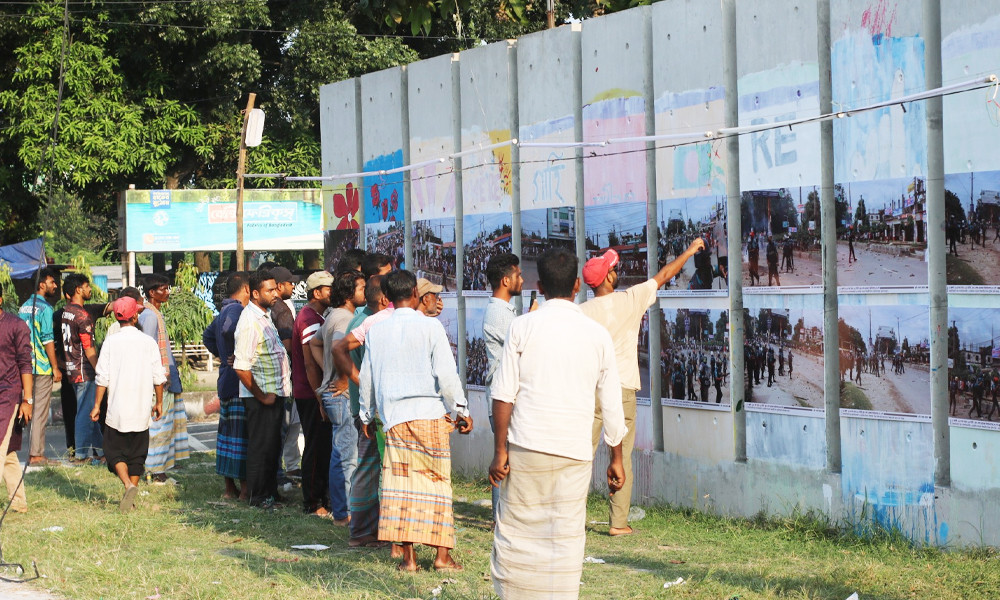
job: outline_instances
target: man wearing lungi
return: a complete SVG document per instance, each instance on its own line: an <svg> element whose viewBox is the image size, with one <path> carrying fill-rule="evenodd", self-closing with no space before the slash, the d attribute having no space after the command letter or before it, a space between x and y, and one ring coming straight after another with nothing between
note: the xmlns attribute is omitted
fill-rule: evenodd
<svg viewBox="0 0 1000 600"><path fill-rule="evenodd" d="M378 539L402 545L403 555L399 570L418 571L414 543L421 543L438 549L433 565L437 571L462 570L449 553L455 547L449 434L457 427L460 433L467 434L472 430L472 422L455 362L444 327L437 319L427 318L415 309L419 304L416 276L404 270L390 273L382 279L382 290L395 309L388 318L372 326L365 337L366 352L360 371L359 385L360 415L366 438L374 439L373 422L376 408L383 423L386 439L382 478ZM454 421L448 416L453 410L457 416Z"/></svg>
<svg viewBox="0 0 1000 600"><path fill-rule="evenodd" d="M621 444L627 432L614 346L609 331L585 315L573 301L580 287L577 257L563 248L545 252L538 260L539 288L547 299L538 310L513 319L491 387L495 433L495 455L490 468L490 482L501 487L490 567L495 591L502 599L578 598L584 556L586 505L592 466L591 428L595 420L594 409L595 397L603 415L604 439L612 453L607 473L611 494L622 488L625 477Z"/></svg>

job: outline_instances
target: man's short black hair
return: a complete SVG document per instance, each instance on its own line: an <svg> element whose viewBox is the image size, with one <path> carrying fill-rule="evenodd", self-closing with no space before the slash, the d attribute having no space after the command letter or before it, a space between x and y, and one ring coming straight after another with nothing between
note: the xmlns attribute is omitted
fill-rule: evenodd
<svg viewBox="0 0 1000 600"><path fill-rule="evenodd" d="M361 262L361 270L365 277L369 278L374 275L379 273L380 270L387 265L391 265L392 258L384 253L374 252L365 255Z"/></svg>
<svg viewBox="0 0 1000 600"><path fill-rule="evenodd" d="M358 279L364 279L364 277L359 271L351 269L352 270L340 271L335 277L331 289L331 305L336 308L344 306L348 300L353 299Z"/></svg>
<svg viewBox="0 0 1000 600"><path fill-rule="evenodd" d="M384 297L382 286L383 275L375 275L367 279L365 291L365 299L367 304L373 306L377 305L380 300Z"/></svg>
<svg viewBox="0 0 1000 600"><path fill-rule="evenodd" d="M85 275L81 273L75 273L75 272L67 275L63 283L63 292L67 297L71 297L76 294L78 288L87 283L89 283L89 278Z"/></svg>
<svg viewBox="0 0 1000 600"><path fill-rule="evenodd" d="M36 288L41 286L51 276L57 284L60 282L60 276L58 271L50 267L44 267L39 273L38 281L38 285Z"/></svg>
<svg viewBox="0 0 1000 600"><path fill-rule="evenodd" d="M169 279L161 274L153 273L146 275L143 279L143 291L147 299L150 299L152 290L165 285L169 285L170 283Z"/></svg>
<svg viewBox="0 0 1000 600"><path fill-rule="evenodd" d="M261 291L264 282L270 280L276 279L270 270L258 270L249 273L248 284L251 291Z"/></svg>
<svg viewBox="0 0 1000 600"><path fill-rule="evenodd" d="M398 302L412 297L417 286L417 279L414 274L406 270L399 270L388 273L382 278L382 291L390 302L394 304Z"/></svg>
<svg viewBox="0 0 1000 600"><path fill-rule="evenodd" d="M139 289L134 287L126 287L121 289L118 296L119 298L124 297L129 297L134 299L139 305L143 304L143 300L142 295Z"/></svg>
<svg viewBox="0 0 1000 600"><path fill-rule="evenodd" d="M242 271L237 271L230 274L226 282L226 292L228 297L232 297L237 294L240 293L244 286L247 286L249 277L247 273Z"/></svg>
<svg viewBox="0 0 1000 600"><path fill-rule="evenodd" d="M337 272L350 271L360 271L363 259L366 255L365 251L359 248L354 248L346 251L341 257L336 267Z"/></svg>
<svg viewBox="0 0 1000 600"><path fill-rule="evenodd" d="M271 261L266 261L258 266L257 271L268 271L277 267L280 266L277 262Z"/></svg>
<svg viewBox="0 0 1000 600"><path fill-rule="evenodd" d="M538 259L537 266L540 283L547 298L569 298L573 295L573 291L578 271L578 259L576 255L563 248L557 248L544 252Z"/></svg>
<svg viewBox="0 0 1000 600"><path fill-rule="evenodd" d="M491 287L495 290L500 287L503 278L511 275L513 269L519 265L519 258L515 255L511 253L504 253L493 256L489 261L486 271L486 275Z"/></svg>

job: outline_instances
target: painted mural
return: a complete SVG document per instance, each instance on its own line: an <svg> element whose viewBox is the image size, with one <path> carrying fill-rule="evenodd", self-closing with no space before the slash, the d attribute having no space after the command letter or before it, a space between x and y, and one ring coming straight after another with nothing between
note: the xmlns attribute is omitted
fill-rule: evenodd
<svg viewBox="0 0 1000 600"><path fill-rule="evenodd" d="M529 147L520 147L521 191L521 206L523 211L564 206L575 206L576 190L575 149L563 147ZM520 127L519 141L540 144L563 144L575 142L574 127L572 115Z"/></svg>
<svg viewBox="0 0 1000 600"><path fill-rule="evenodd" d="M677 93L665 93L654 100L657 133L693 133L691 141L674 141L657 143L667 146L657 150L657 199L703 196L725 196L725 140L697 141L698 137L708 131L716 131L724 127L724 87L718 86L700 90L694 90Z"/></svg>
<svg viewBox="0 0 1000 600"><path fill-rule="evenodd" d="M585 152L584 183L585 205L592 206L645 202L647 197L645 144L641 142L613 143L603 147L588 147ZM583 108L583 142L606 142L612 139L645 135L644 122L645 103L639 91L610 90L591 100Z"/></svg>

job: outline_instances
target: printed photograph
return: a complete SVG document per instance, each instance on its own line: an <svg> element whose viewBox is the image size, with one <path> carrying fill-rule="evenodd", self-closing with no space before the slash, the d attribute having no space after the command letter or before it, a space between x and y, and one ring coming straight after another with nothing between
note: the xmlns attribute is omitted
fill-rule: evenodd
<svg viewBox="0 0 1000 600"><path fill-rule="evenodd" d="M768 286L809 286L822 284L822 270L820 250L819 190L797 187L743 192L741 197L743 281L744 287Z"/></svg>
<svg viewBox="0 0 1000 600"><path fill-rule="evenodd" d="M590 258L601 255L609 249L617 250L620 261L618 267L620 288L624 289L648 279L647 240L646 233L647 213L645 203L629 203L585 207L585 216L586 258Z"/></svg>
<svg viewBox="0 0 1000 600"><path fill-rule="evenodd" d="M667 289L688 290L728 290L728 251L726 213L726 200L724 196L705 196L672 200L661 200L658 204L659 224L658 269L678 258L696 238L701 237L706 241L706 249L700 252L686 262L680 274L668 283Z"/></svg>
<svg viewBox="0 0 1000 600"><path fill-rule="evenodd" d="M405 230L405 223L392 221L365 225L366 240L367 244L366 248L368 252L378 252L390 256L393 260L394 268L405 268L405 248L404 244Z"/></svg>
<svg viewBox="0 0 1000 600"><path fill-rule="evenodd" d="M745 340L744 344L745 382L748 401L776 405L824 408L823 310L772 308L744 308Z"/></svg>
<svg viewBox="0 0 1000 600"><path fill-rule="evenodd" d="M1000 422L1000 405L997 400L1000 393L1000 308L950 308L948 333L949 415L956 418L980 420L986 422Z"/></svg>
<svg viewBox="0 0 1000 600"><path fill-rule="evenodd" d="M324 232L324 268L331 273L336 273L336 267L344 253L348 250L359 247L360 237L358 229L343 229L341 230L329 230Z"/></svg>
<svg viewBox="0 0 1000 600"><path fill-rule="evenodd" d="M445 291L456 291L456 262L455 221L453 217L413 222L412 238L414 267L417 277L422 277L443 286Z"/></svg>
<svg viewBox="0 0 1000 600"><path fill-rule="evenodd" d="M457 364L458 358L458 326L457 299L453 296L442 298L444 307L438 318L444 327L454 356Z"/></svg>
<svg viewBox="0 0 1000 600"><path fill-rule="evenodd" d="M727 310L692 308L662 309L663 319L660 333L661 341L660 364L661 392L662 398L708 403L729 404L728 315Z"/></svg>
<svg viewBox="0 0 1000 600"><path fill-rule="evenodd" d="M929 341L929 308L925 306L897 305L891 306L850 306L840 305L839 310L839 367L841 383L841 408L915 414L930 414Z"/></svg>
<svg viewBox="0 0 1000 600"><path fill-rule="evenodd" d="M486 268L492 256L511 251L512 220L510 213L464 215L463 222L463 243L464 249L463 290L488 291L490 287L486 275Z"/></svg>
<svg viewBox="0 0 1000 600"><path fill-rule="evenodd" d="M557 208L535 209L522 211L521 216L522 243L521 268L524 280L523 289L528 290L537 289L538 278L537 267L537 259L545 251L554 248L564 248L575 253L576 226L575 221L576 207L559 207Z"/></svg>
<svg viewBox="0 0 1000 600"><path fill-rule="evenodd" d="M947 254L946 276L948 285L1000 285L1000 171L945 175L946 234Z"/></svg>
<svg viewBox="0 0 1000 600"><path fill-rule="evenodd" d="M487 371L487 357L485 341L483 331L484 316L488 298L466 298L466 338L467 386L471 389L485 389L485 378Z"/></svg>

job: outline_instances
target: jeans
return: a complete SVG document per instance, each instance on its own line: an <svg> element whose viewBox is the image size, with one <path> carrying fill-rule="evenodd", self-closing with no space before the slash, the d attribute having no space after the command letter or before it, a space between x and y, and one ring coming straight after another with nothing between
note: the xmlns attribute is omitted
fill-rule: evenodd
<svg viewBox="0 0 1000 600"><path fill-rule="evenodd" d="M92 380L74 384L77 408L75 423L75 454L77 459L89 458L95 453L99 456L103 456L103 437L99 422L91 421L90 414L94 406L96 390L96 382Z"/></svg>
<svg viewBox="0 0 1000 600"><path fill-rule="evenodd" d="M350 408L350 400L348 395L333 396L331 392L323 392L322 397L323 406L332 426L332 436L329 475L329 483L331 510L335 519L340 520L347 518L350 514L351 481L358 464L358 432L354 424Z"/></svg>

